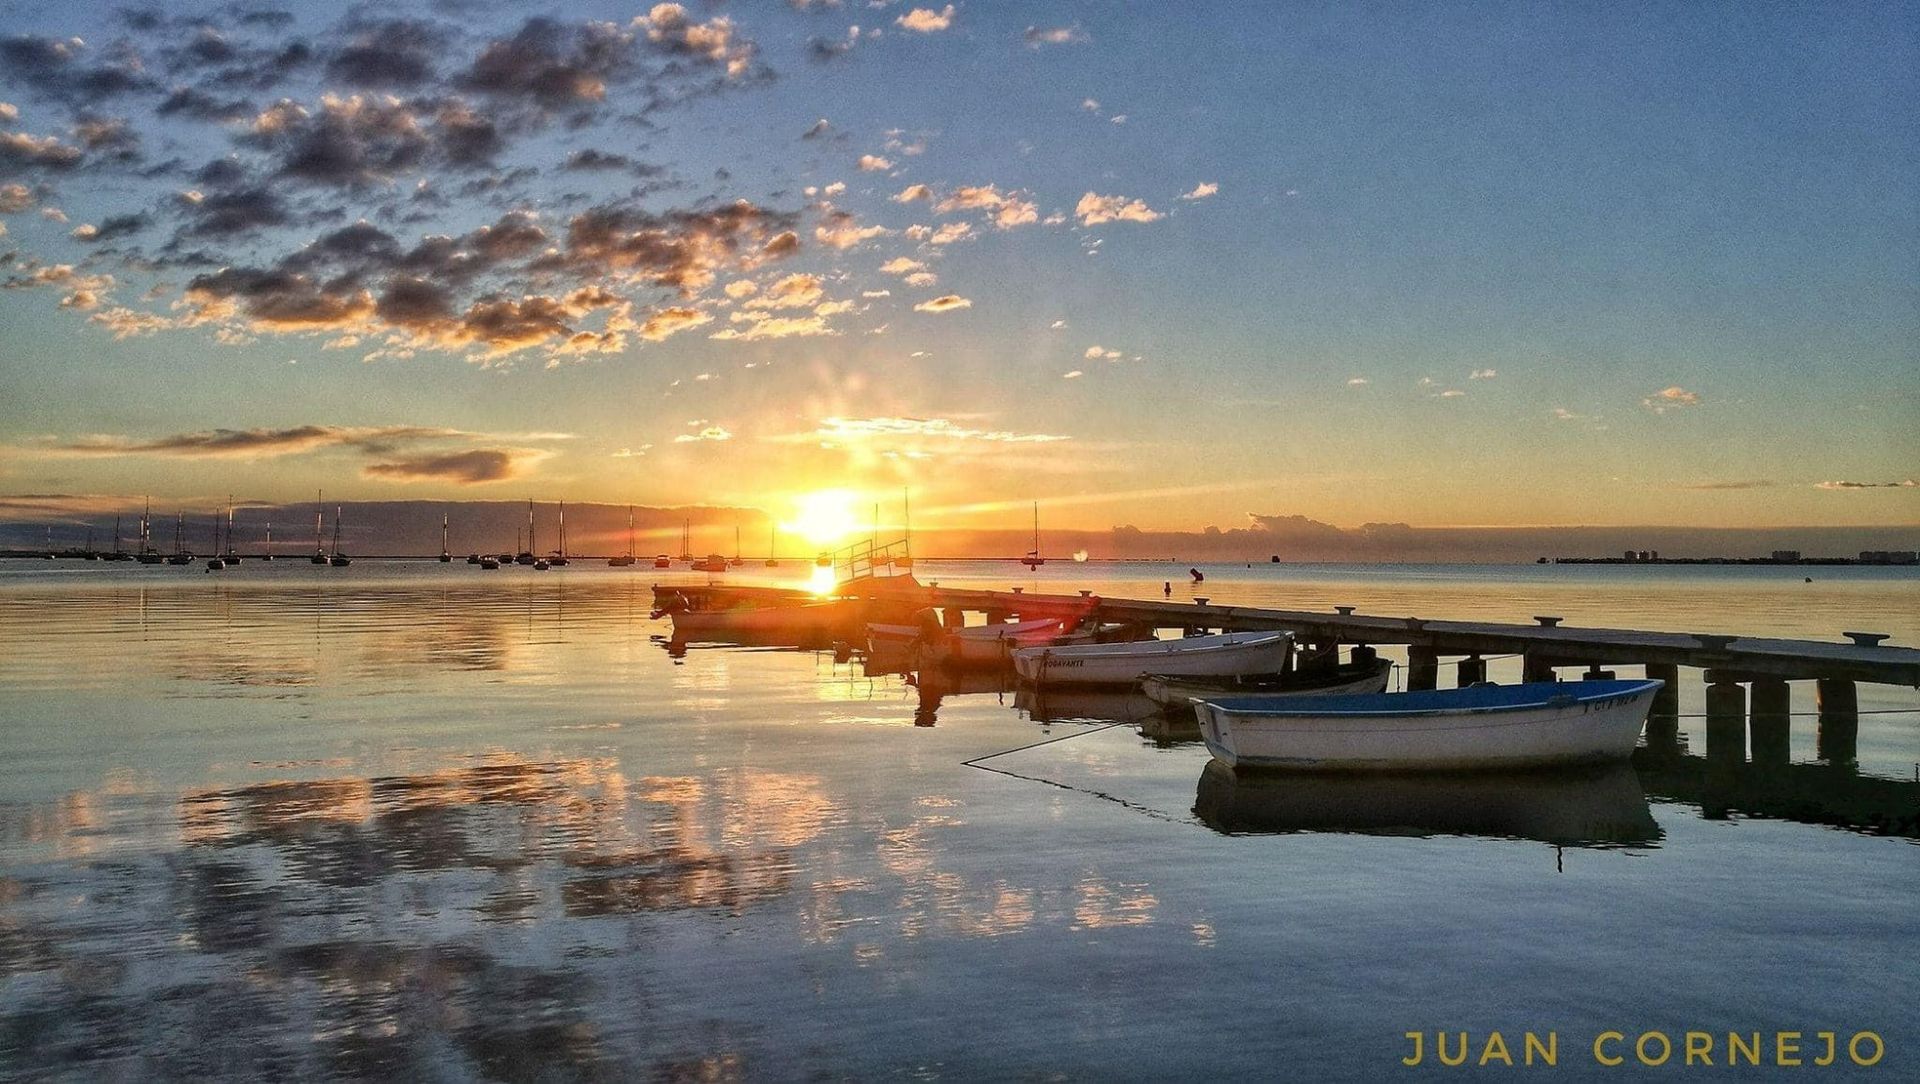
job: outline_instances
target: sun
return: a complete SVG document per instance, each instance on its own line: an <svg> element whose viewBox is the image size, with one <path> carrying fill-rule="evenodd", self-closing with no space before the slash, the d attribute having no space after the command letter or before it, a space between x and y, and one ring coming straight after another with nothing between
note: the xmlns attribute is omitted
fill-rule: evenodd
<svg viewBox="0 0 1920 1084"><path fill-rule="evenodd" d="M846 489L827 489L799 495L794 498L796 512L790 521L782 525L785 531L800 536L815 546L831 547L859 529L859 522L854 512L856 494Z"/></svg>

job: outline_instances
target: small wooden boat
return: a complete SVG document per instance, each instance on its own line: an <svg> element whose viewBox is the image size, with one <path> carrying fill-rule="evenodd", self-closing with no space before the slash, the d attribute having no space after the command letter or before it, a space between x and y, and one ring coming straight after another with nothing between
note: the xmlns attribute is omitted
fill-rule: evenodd
<svg viewBox="0 0 1920 1084"><path fill-rule="evenodd" d="M658 554L653 561L653 567L656 569L670 569L672 566L672 560L667 554Z"/></svg>
<svg viewBox="0 0 1920 1084"><path fill-rule="evenodd" d="M1323 674L1301 671L1220 678L1188 677L1154 674L1142 678L1142 693L1166 709L1188 712L1194 701L1214 697L1256 695L1283 696L1324 696L1381 693L1385 691L1392 667L1391 660L1380 659L1357 665L1347 665Z"/></svg>
<svg viewBox="0 0 1920 1084"><path fill-rule="evenodd" d="M1021 622L998 623L935 631L921 626L871 623L867 625L869 648L883 651L921 648L926 662L968 665L1000 665L1005 663L1013 649L1054 643L1064 632L1059 619L1038 619Z"/></svg>
<svg viewBox="0 0 1920 1084"><path fill-rule="evenodd" d="M1219 761L1209 760L1198 783L1193 812L1204 825L1228 834L1316 832L1396 836L1462 835L1531 840L1566 846L1597 847L1644 845L1659 841L1663 834L1650 809L1640 779L1632 767L1622 763L1552 770L1494 771L1464 773L1267 775L1238 773Z"/></svg>
<svg viewBox="0 0 1920 1084"><path fill-rule="evenodd" d="M1290 632L1240 632L1177 639L1085 644L1014 650L1013 662L1020 677L1032 682L1093 685L1128 685L1137 683L1146 675L1223 677L1283 672L1286 668L1293 643Z"/></svg>
<svg viewBox="0 0 1920 1084"><path fill-rule="evenodd" d="M714 573L721 573L727 571L728 565L727 559L723 555L711 554L709 556L694 562L691 566L692 570Z"/></svg>
<svg viewBox="0 0 1920 1084"><path fill-rule="evenodd" d="M1230 766L1325 771L1443 771L1528 768L1621 760L1630 757L1661 680L1598 680L1473 686L1461 689L1330 697L1219 697L1194 704L1203 739L1214 756Z"/></svg>
<svg viewBox="0 0 1920 1084"><path fill-rule="evenodd" d="M499 561L491 557L486 557L482 558L478 558L476 562L482 570L496 570L501 567Z"/></svg>

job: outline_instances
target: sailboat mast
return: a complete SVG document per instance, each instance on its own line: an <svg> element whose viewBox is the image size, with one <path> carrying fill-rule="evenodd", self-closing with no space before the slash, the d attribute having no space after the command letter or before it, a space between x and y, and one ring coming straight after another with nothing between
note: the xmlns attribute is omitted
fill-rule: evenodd
<svg viewBox="0 0 1920 1084"><path fill-rule="evenodd" d="M566 539L564 517L564 501L560 501L558 508L558 521L559 543L558 556L564 559L566 555Z"/></svg>
<svg viewBox="0 0 1920 1084"><path fill-rule="evenodd" d="M324 490L316 490L315 551L317 556L326 554L323 538L323 523L324 513L323 508Z"/></svg>
<svg viewBox="0 0 1920 1084"><path fill-rule="evenodd" d="M911 525L910 502L910 490L903 487L904 550L906 556L911 557Z"/></svg>
<svg viewBox="0 0 1920 1084"><path fill-rule="evenodd" d="M633 556L635 553L635 540L633 507L629 505L629 545L627 551L628 556Z"/></svg>
<svg viewBox="0 0 1920 1084"><path fill-rule="evenodd" d="M442 537L442 554L448 554L448 530L449 518L447 514L443 512Z"/></svg>
<svg viewBox="0 0 1920 1084"><path fill-rule="evenodd" d="M537 556L535 539L534 516L534 502L529 498L528 505L528 520L526 546L526 552Z"/></svg>

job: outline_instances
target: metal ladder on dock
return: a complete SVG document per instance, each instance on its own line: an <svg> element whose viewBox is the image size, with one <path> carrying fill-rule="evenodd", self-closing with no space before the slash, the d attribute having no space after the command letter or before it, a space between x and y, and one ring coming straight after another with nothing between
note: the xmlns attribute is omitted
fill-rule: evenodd
<svg viewBox="0 0 1920 1084"><path fill-rule="evenodd" d="M835 551L832 555L837 583L844 584L863 579L870 579L906 573L896 569L895 558L908 556L908 542L903 538L888 543L877 544L871 540L862 540Z"/></svg>

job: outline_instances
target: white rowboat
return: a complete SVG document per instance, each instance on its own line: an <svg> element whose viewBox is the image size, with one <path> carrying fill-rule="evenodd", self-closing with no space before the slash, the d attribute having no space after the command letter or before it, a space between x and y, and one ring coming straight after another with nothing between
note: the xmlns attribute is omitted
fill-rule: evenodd
<svg viewBox="0 0 1920 1084"><path fill-rule="evenodd" d="M1125 685L1137 683L1147 674L1220 677L1285 671L1292 647L1292 634L1281 632L1244 632L1173 639L1031 648L1013 651L1013 660L1020 679L1040 683L1096 685Z"/></svg>
<svg viewBox="0 0 1920 1084"><path fill-rule="evenodd" d="M1326 696L1380 693L1385 691L1392 667L1391 660L1380 659L1370 664L1349 665L1324 675L1296 671L1282 675L1260 675L1244 678L1195 678L1153 674L1142 678L1142 693L1165 709L1185 711L1197 700L1230 696Z"/></svg>
<svg viewBox="0 0 1920 1084"><path fill-rule="evenodd" d="M1474 770L1540 767L1621 760L1631 755L1661 680L1607 680L1509 685L1478 685L1463 689L1332 697L1223 697L1194 703L1204 742L1216 758L1233 767L1336 771Z"/></svg>

